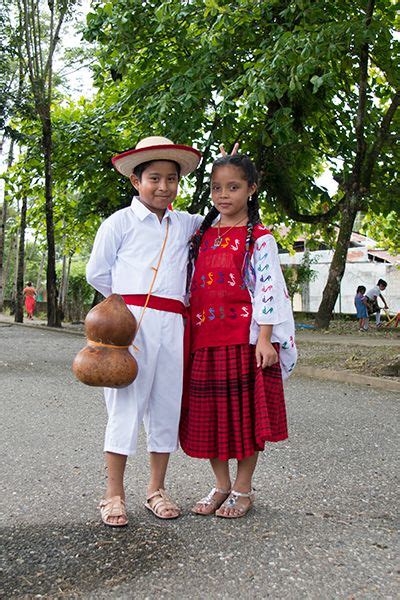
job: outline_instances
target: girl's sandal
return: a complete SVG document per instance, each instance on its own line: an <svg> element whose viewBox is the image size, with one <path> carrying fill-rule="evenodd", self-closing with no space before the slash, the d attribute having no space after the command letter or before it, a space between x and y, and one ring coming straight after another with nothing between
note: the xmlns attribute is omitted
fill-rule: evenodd
<svg viewBox="0 0 400 600"><path fill-rule="evenodd" d="M102 521L106 526L113 527L125 527L128 523L125 501L119 496L115 496L110 498L106 498L101 501L99 505L101 516ZM122 517L124 522L109 522L109 517Z"/></svg>
<svg viewBox="0 0 400 600"><path fill-rule="evenodd" d="M147 509L151 511L155 516L161 519L174 519L180 516L181 512L180 508L167 496L166 492L162 489L157 489L154 493L147 497L146 501L144 505ZM172 515L168 515L162 514L167 511L171 511L171 510L176 512L178 514ZM151 505L149 501L153 499L155 498L154 502Z"/></svg>
<svg viewBox="0 0 400 600"><path fill-rule="evenodd" d="M230 490L227 491L219 488L214 487L206 497L197 502L195 506L192 508L191 512L195 513L200 515L207 516L214 514L217 509L222 505L226 498L230 494ZM215 498L216 493L222 494L226 497L218 502ZM201 510L195 509L198 507L205 507L205 510Z"/></svg>
<svg viewBox="0 0 400 600"><path fill-rule="evenodd" d="M245 516L254 504L255 496L255 490L252 489L250 492L246 493L239 492L232 490L229 496L225 501L215 513L216 516L224 518L239 518ZM244 507L237 504L239 498L249 498L249 504ZM226 514L222 511L225 509L234 509L236 512L236 514Z"/></svg>

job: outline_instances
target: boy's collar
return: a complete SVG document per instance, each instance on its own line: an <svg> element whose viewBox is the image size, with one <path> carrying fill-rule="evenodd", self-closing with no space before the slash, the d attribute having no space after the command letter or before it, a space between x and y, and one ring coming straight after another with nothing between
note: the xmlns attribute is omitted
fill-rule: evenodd
<svg viewBox="0 0 400 600"><path fill-rule="evenodd" d="M155 214L151 211L140 201L138 196L134 196L131 203L131 208L140 221L142 221L150 215ZM164 215L163 219L171 214L171 211L167 208Z"/></svg>

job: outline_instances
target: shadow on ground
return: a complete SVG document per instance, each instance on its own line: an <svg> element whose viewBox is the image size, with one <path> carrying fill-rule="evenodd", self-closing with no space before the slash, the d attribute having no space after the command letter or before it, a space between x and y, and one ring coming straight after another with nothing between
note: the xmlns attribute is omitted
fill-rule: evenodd
<svg viewBox="0 0 400 600"><path fill-rule="evenodd" d="M74 526L40 525L1 529L2 571L0 594L1 598L31 597L38 595L46 597L80 596L84 593L100 587L105 589L114 587L144 573L151 571L160 561L160 549L162 545L162 562L172 561L172 546L175 560L177 551L183 555L184 549L172 530L168 532L168 541L171 547L171 553L168 552L165 528L148 523L138 522L131 516L129 528L111 529L95 523L79 524Z"/></svg>

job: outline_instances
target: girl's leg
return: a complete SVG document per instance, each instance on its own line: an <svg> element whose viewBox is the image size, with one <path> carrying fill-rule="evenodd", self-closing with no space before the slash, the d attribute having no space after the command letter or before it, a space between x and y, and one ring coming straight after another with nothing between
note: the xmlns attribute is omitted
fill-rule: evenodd
<svg viewBox="0 0 400 600"><path fill-rule="evenodd" d="M252 491L252 479L258 458L258 451L255 454L242 460L238 461L238 465L236 478L232 487L232 491L244 493L248 493ZM238 497L236 503L236 508L222 507L218 511L228 516L236 516L240 512L238 508L246 510L251 503L251 499L247 497Z"/></svg>
<svg viewBox="0 0 400 600"><path fill-rule="evenodd" d="M213 507L213 511L217 507L226 499L227 495L231 488L231 485L229 469L229 461L223 461L217 458L214 458L209 460L214 473L216 482L215 487L225 491L227 493L215 492L212 499L215 503ZM210 506L204 503L200 502L194 506L195 511L201 513L210 514Z"/></svg>
<svg viewBox="0 0 400 600"><path fill-rule="evenodd" d="M150 452L150 480L148 486L147 495L150 496L159 489L165 490L165 478L170 455L169 453L164 453ZM180 514L179 509L167 509L162 512L162 516L169 517L174 517ZM156 496L148 501L151 506L160 499Z"/></svg>
<svg viewBox="0 0 400 600"><path fill-rule="evenodd" d="M107 487L105 497L107 499L115 496L119 496L125 501L125 495L123 481L127 458L128 456L109 452L105 452L107 468ZM114 517L110 516L107 521L111 524L114 523L125 523L125 517Z"/></svg>

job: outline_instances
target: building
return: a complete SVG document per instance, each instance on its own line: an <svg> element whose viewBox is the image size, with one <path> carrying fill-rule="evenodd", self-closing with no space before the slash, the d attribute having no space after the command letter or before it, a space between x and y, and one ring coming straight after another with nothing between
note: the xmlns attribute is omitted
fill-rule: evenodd
<svg viewBox="0 0 400 600"><path fill-rule="evenodd" d="M377 243L372 239L358 233L353 233L348 251L345 271L341 284L340 292L334 309L335 313L355 314L354 298L358 285L364 285L368 290L375 285L380 278L388 282L388 287L383 293L392 315L400 311L400 256L394 256L386 251L377 248ZM310 257L316 261L312 267L317 273L315 280L304 286L302 293L294 296L294 310L302 312L317 312L321 301L334 251L321 245L321 250L310 251ZM280 260L282 265L293 265L300 264L303 260L307 241L303 238L299 238L294 246L295 254L292 255L284 251L280 253Z"/></svg>

